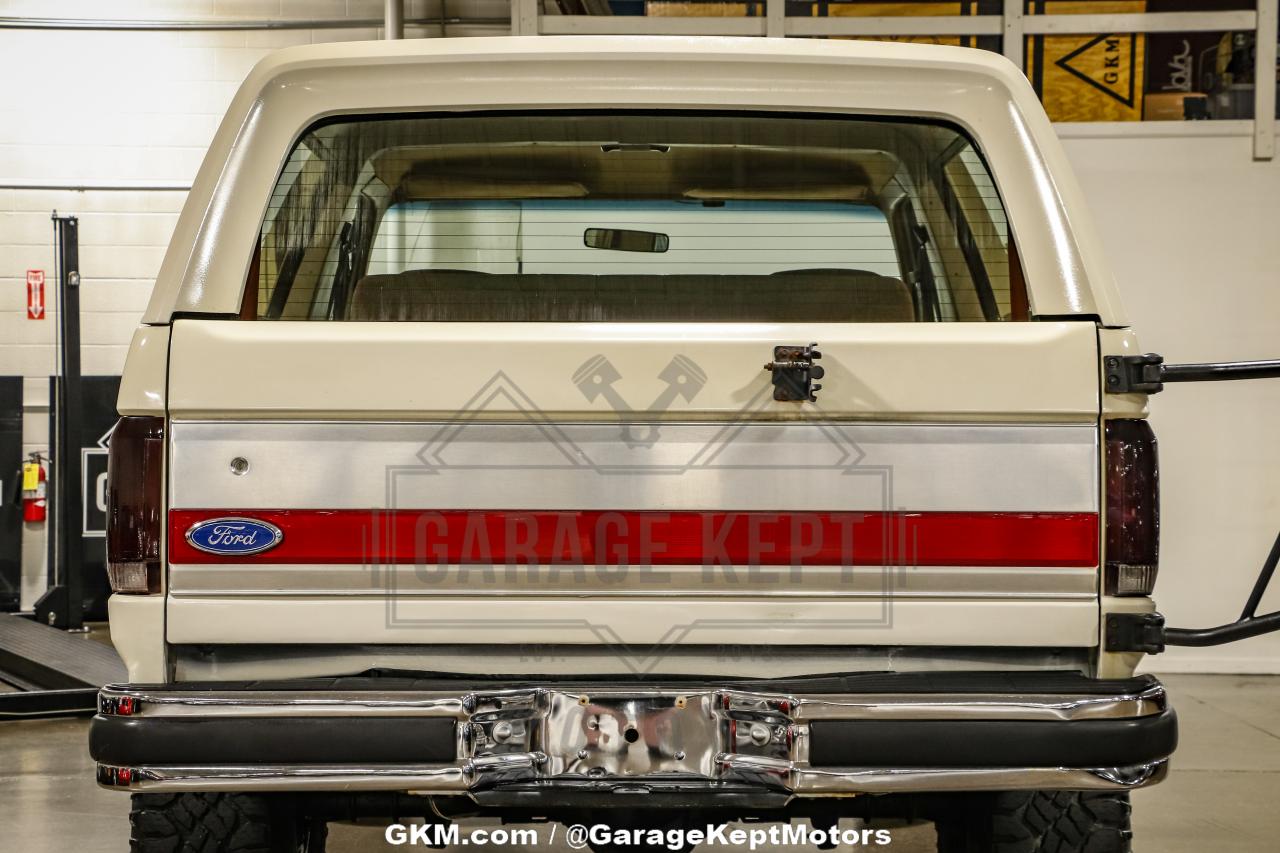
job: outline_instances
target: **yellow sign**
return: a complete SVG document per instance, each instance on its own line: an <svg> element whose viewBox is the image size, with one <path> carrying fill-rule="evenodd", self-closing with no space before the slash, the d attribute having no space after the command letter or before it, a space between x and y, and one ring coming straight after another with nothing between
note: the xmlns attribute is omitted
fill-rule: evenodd
<svg viewBox="0 0 1280 853"><path fill-rule="evenodd" d="M1052 121L1137 121L1142 119L1146 38L1143 34L1111 34L1032 36L1027 39L1025 70ZM1145 12L1146 0L1113 0L1106 2L1091 0L1051 0L1043 5L1049 14L1116 14Z"/></svg>
<svg viewBox="0 0 1280 853"><path fill-rule="evenodd" d="M37 490L39 486L39 473L40 467L38 463L32 462L27 462L23 464L22 475L22 491L32 492Z"/></svg>

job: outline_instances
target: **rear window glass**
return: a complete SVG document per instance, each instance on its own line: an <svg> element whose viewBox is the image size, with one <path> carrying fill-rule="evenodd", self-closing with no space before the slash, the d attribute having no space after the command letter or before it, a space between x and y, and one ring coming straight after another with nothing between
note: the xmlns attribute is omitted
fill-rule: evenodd
<svg viewBox="0 0 1280 853"><path fill-rule="evenodd" d="M965 137L946 125L906 121L742 115L537 115L359 119L324 123L305 134L290 156L272 196L252 268L242 316L260 319L387 321L731 322L901 322L1021 320L1028 314L1001 200L981 158Z"/></svg>

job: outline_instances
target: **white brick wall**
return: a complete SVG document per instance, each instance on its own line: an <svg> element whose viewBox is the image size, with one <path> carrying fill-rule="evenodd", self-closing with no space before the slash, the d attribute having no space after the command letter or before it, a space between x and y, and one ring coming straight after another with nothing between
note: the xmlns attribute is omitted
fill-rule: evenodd
<svg viewBox="0 0 1280 853"><path fill-rule="evenodd" d="M251 66L273 49L306 43L380 38L380 28L201 32L0 30L0 300L0 375L24 376L24 451L48 450L48 376L55 371L56 285L53 279L52 210L80 216L83 368L86 374L119 374L127 345L144 308L185 193L166 189L72 191L55 187L183 187L189 185L228 102ZM164 0L0 0L0 17L175 20L234 19L381 19L383 0ZM23 607L29 607L44 587L44 527L25 530ZM48 315L39 322L25 319L25 270L45 269ZM453 1L448 12L493 18L505 14L505 0ZM438 13L435 0L406 0L406 18L421 18ZM449 35L504 34L504 28L454 26ZM408 37L436 36L439 27L408 27Z"/></svg>

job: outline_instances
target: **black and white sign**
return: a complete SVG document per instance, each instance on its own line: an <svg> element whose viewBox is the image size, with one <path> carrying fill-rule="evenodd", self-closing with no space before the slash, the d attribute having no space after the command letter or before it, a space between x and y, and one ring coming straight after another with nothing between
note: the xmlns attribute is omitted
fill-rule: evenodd
<svg viewBox="0 0 1280 853"><path fill-rule="evenodd" d="M99 438L96 447L82 448L82 462L81 467L83 479L82 489L83 515L82 534L88 538L105 537L107 508L106 499L107 464L110 435L115 425Z"/></svg>
<svg viewBox="0 0 1280 853"><path fill-rule="evenodd" d="M106 507L105 496L107 453L110 435L118 418L116 407L120 379L116 376L85 376L80 380L83 411L79 440L82 474L81 488L82 512L79 521L71 520L81 531L83 538L83 555L85 619L106 619L106 600L109 594L105 565L105 535ZM51 549L55 540L55 513L51 511L47 538ZM56 399L58 377L50 377L50 399ZM50 409L50 435L55 435L54 410ZM51 510L57 497L55 489L50 496ZM49 564L54 563L51 553ZM56 469L57 458L52 462Z"/></svg>

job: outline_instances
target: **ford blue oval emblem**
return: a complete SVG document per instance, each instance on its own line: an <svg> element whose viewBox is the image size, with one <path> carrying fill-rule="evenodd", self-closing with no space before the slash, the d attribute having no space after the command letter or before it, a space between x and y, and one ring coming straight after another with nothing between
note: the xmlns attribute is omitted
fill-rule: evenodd
<svg viewBox="0 0 1280 853"><path fill-rule="evenodd" d="M275 525L255 519L239 517L226 517L202 521L192 526L186 533L185 538L194 548L207 553L228 556L245 556L261 553L278 545L283 539L283 532Z"/></svg>

